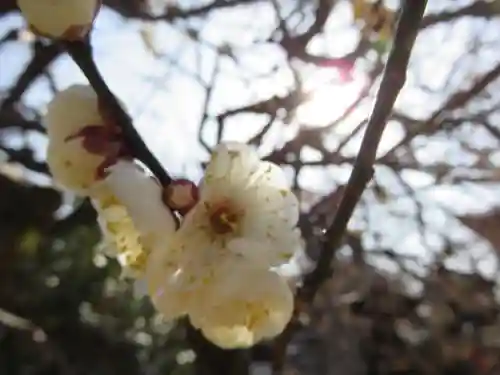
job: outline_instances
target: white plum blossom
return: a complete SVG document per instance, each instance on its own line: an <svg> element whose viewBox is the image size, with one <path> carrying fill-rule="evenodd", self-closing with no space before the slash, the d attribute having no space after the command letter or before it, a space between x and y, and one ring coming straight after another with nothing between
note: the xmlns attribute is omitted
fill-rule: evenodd
<svg viewBox="0 0 500 375"><path fill-rule="evenodd" d="M92 202L98 213L98 221L104 236L105 245L107 254L116 257L121 265L125 276L142 277L145 269L148 256L152 248L168 241L177 228L177 221L172 211L162 203L162 188L156 180L147 174L135 163L127 161L120 161L107 169L108 175L103 181L93 187L92 195L94 198Z"/></svg>
<svg viewBox="0 0 500 375"><path fill-rule="evenodd" d="M118 153L118 143L106 142L105 135L109 134L108 139L112 134L111 128L106 122L99 107L98 97L92 88L86 85L73 85L57 94L49 104L43 121L47 129L49 143L47 151L47 163L54 180L63 186L81 195L87 195L89 190L98 179L99 169L106 161L108 154ZM95 134L94 138L79 136L82 132L89 129Z"/></svg>
<svg viewBox="0 0 500 375"><path fill-rule="evenodd" d="M282 331L290 318L293 308L292 292L282 276L271 270L288 263L296 251L302 247L300 232L296 227L299 211L297 199L290 190L283 172L278 166L260 160L255 150L248 146L238 143L223 143L215 149L199 190L199 201L184 218L178 231L173 234L169 241L153 249L146 270L146 278L149 293L154 305L168 320L187 314L206 336L222 347L243 347L252 345L257 341L277 335ZM219 313L227 318L216 318ZM228 284L232 284L235 288L227 288Z"/></svg>
<svg viewBox="0 0 500 375"><path fill-rule="evenodd" d="M70 40L79 40L84 38L92 28L92 24L97 14L101 4L101 0L18 0L18 5L23 15L29 24L32 30L37 34L51 38Z"/></svg>
<svg viewBox="0 0 500 375"><path fill-rule="evenodd" d="M144 289L159 312L169 321L187 315L193 326L216 345L229 349L249 347L262 340L273 338L284 331L294 312L293 287L285 275L294 273L303 245L298 225L299 205L282 170L275 164L261 160L254 149L244 144L233 142L220 144L214 151L200 186L183 179L173 181L169 186L163 186L133 161L133 154L123 141L121 128L90 86L74 85L56 95L50 104L44 119L49 139L47 163L55 181L80 195L89 196L97 212L107 255L115 257L122 266L122 274L136 279L136 291ZM100 5L100 0L18 0L18 5L31 28L39 35L67 41L82 41L88 36ZM172 209L185 216L180 223Z"/></svg>
<svg viewBox="0 0 500 375"><path fill-rule="evenodd" d="M221 144L215 149L200 187L199 200L183 221L178 236L184 237L184 246L196 249L198 259L216 257L217 253L223 254L232 253L266 267L276 266L287 263L301 245L301 236L296 226L299 214L298 200L289 188L287 180L281 168L274 164L260 160L255 150L244 144L232 142ZM214 254L213 249L218 249Z"/></svg>
<svg viewBox="0 0 500 375"><path fill-rule="evenodd" d="M103 120L99 114L97 96L90 86L75 85L58 93L49 104L43 121L46 127L49 141L47 153L47 161L49 169L54 179L65 187L79 193L85 193L96 181L96 171L98 167L104 160L104 156L92 154L83 147L82 140L78 138L68 139L86 126L103 124Z"/></svg>

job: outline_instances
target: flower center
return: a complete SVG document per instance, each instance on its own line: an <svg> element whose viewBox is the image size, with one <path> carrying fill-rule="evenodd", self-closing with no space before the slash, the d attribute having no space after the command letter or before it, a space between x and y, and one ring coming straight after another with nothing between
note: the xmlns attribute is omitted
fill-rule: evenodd
<svg viewBox="0 0 500 375"><path fill-rule="evenodd" d="M230 206L228 204L224 204L216 207L212 210L209 216L209 219L212 230L217 234L225 234L234 233L238 229L238 225L240 220L240 214Z"/></svg>

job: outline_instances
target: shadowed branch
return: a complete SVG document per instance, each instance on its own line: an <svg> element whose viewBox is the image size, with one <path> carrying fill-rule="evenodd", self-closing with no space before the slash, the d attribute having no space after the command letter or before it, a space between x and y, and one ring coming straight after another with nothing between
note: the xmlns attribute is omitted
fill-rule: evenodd
<svg viewBox="0 0 500 375"><path fill-rule="evenodd" d="M394 43L390 52L373 108L353 169L332 222L323 237L320 254L315 269L305 277L304 283L297 296L297 307L312 300L322 283L332 275L331 264L344 236L349 221L362 194L373 175L373 168L379 143L396 99L405 82L407 68L410 56L420 25L426 5L426 0L411 0L404 2L400 18L398 22ZM283 334L277 341L273 369L276 374L281 373L283 367L286 348L297 326L292 321Z"/></svg>
<svg viewBox="0 0 500 375"><path fill-rule="evenodd" d="M159 180L165 186L171 182L171 178L155 156L150 151L135 128L130 117L119 103L116 97L111 91L100 74L92 56L92 50L89 41L77 41L75 42L65 42L64 45L69 54L82 71L96 92L99 98L103 100L107 105L115 120L123 131L125 141L133 156L144 163Z"/></svg>

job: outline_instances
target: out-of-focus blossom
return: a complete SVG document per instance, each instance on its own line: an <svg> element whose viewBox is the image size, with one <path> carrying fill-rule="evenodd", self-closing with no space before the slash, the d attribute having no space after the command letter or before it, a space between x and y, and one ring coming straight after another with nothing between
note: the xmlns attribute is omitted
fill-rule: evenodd
<svg viewBox="0 0 500 375"><path fill-rule="evenodd" d="M384 41L390 39L393 33L393 29L395 20L395 15L393 11L384 6L383 2L373 2L365 0L353 0L353 6L354 20L362 22L362 32L369 37L371 36L375 36L380 40Z"/></svg>
<svg viewBox="0 0 500 375"><path fill-rule="evenodd" d="M93 22L97 14L101 4L101 0L18 0L18 5L23 15L34 32L40 35L52 38L68 40L81 40L88 34L92 27Z"/></svg>
<svg viewBox="0 0 500 375"><path fill-rule="evenodd" d="M87 195L91 187L99 178L106 166L114 162L112 156L119 156L121 146L117 128L107 120L103 114L96 94L90 86L74 85L58 93L48 106L44 122L47 128L49 143L47 153L47 163L55 181L81 195Z"/></svg>

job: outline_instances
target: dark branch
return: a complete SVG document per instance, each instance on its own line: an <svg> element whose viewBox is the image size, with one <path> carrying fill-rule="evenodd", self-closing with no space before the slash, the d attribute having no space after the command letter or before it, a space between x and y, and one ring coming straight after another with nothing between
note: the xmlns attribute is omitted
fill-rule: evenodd
<svg viewBox="0 0 500 375"><path fill-rule="evenodd" d="M448 123L448 118L452 111L459 109L466 105L492 83L500 77L500 63L497 63L491 70L478 77L476 81L470 88L459 91L454 94L446 101L444 105L433 113L428 120L420 123L414 124L411 129L407 131L406 135L381 158L381 161L385 161L400 147L407 144L417 136L431 133L439 130ZM402 115L398 117L402 120Z"/></svg>
<svg viewBox="0 0 500 375"><path fill-rule="evenodd" d="M18 163L22 165L26 168L39 173L45 174L49 174L49 172L46 164L41 162L36 161L33 151L29 148L15 149L9 148L3 145L0 145L0 154L5 153L9 161L14 163Z"/></svg>
<svg viewBox="0 0 500 375"><path fill-rule="evenodd" d="M239 5L243 5L254 4L263 0L246 0L228 1L216 0L211 3L197 7L193 7L189 9L182 9L175 6L168 7L166 13L162 15L158 16L154 16L142 13L139 18L151 20L164 20L171 21L179 19L184 19L199 16L203 16L212 11L227 8L233 7Z"/></svg>
<svg viewBox="0 0 500 375"><path fill-rule="evenodd" d="M44 128L39 121L28 119L24 116L17 110L11 107L12 108L4 109L0 110L0 129L16 128L23 131L29 130L34 131L41 133L46 133Z"/></svg>
<svg viewBox="0 0 500 375"><path fill-rule="evenodd" d="M435 14L430 14L424 18L421 24L421 28L426 28L437 24L456 20L465 17L478 17L487 19L500 16L500 9L494 2L484 1L476 1L471 3L471 4L457 10L443 12Z"/></svg>
<svg viewBox="0 0 500 375"><path fill-rule="evenodd" d="M323 241L323 247L315 270L306 276L303 287L300 292L300 297L310 301L321 284L330 274L331 268L331 262L335 254L335 250L341 242L349 220L366 186L372 177L377 148L396 99L405 82L407 66L425 8L427 0L412 0L404 3L393 46L390 53L375 102L360 149L358 156L354 164L353 170L333 221L325 234Z"/></svg>
<svg viewBox="0 0 500 375"><path fill-rule="evenodd" d="M300 309L301 304L310 302L323 282L331 276L331 263L344 236L348 223L357 204L362 194L373 175L373 167L379 143L396 99L405 82L408 63L410 56L420 25L426 5L427 0L409 0L404 3L398 24L393 47L390 52L381 83L362 143L350 177L333 220L322 239L321 251L315 269L305 277L303 286L297 294L297 310ZM277 342L275 359L273 367L276 374L280 373L282 369L287 346L297 325L292 321Z"/></svg>
<svg viewBox="0 0 500 375"><path fill-rule="evenodd" d="M55 59L63 53L63 50L58 45L40 46L35 43L34 49L35 53L32 59L17 80L14 86L11 88L9 93L1 105L0 110L10 107L19 100L25 91L47 68Z"/></svg>
<svg viewBox="0 0 500 375"><path fill-rule="evenodd" d="M66 42L64 45L70 55L83 72L98 95L108 107L124 134L125 141L133 156L145 164L164 186L168 185L171 181L171 178L157 159L150 151L135 128L130 117L123 108L113 93L111 92L97 68L92 56L92 50L89 42L78 42Z"/></svg>
<svg viewBox="0 0 500 375"><path fill-rule="evenodd" d="M130 118L106 84L99 72L92 57L91 48L88 42L66 42L65 46L70 55L84 73L98 95L108 107L123 131L126 143L134 157L142 161L156 176L165 186L172 181L170 177L147 147L134 127ZM205 337L187 322L185 326L188 334L188 340L196 354L197 358L195 364L197 373L201 375L247 375L249 370L249 352L244 350L234 351L222 350L204 338Z"/></svg>
<svg viewBox="0 0 500 375"><path fill-rule="evenodd" d="M216 0L208 4L184 9L172 6L167 8L165 14L155 16L144 11L144 2L135 0L104 0L103 3L106 6L111 8L124 17L132 19L155 20L164 20L171 21L193 17L206 16L209 12L220 9L233 7L238 5L253 4L263 0L240 0L232 1ZM19 11L15 0L2 0L0 3L0 16L10 12Z"/></svg>

